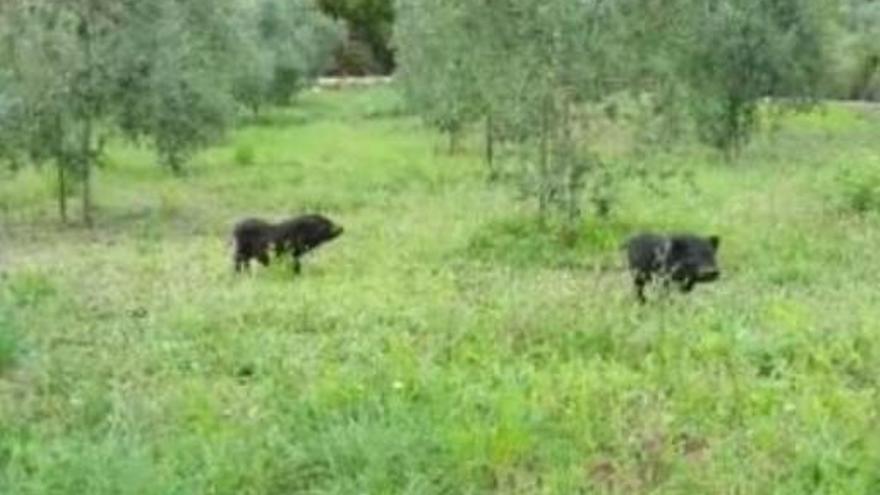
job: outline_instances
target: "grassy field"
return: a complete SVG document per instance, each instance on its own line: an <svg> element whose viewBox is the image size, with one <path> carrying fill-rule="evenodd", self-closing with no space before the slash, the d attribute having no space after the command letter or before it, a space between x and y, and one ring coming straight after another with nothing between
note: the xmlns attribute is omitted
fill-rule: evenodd
<svg viewBox="0 0 880 495"><path fill-rule="evenodd" d="M293 109L274 111L197 157L184 178L174 178L154 164L150 150L118 146L96 179L97 227L86 230L57 223L49 169L0 176L0 494L149 494L440 493L880 494L880 113L837 105L816 114L786 118L774 133L762 135L735 164L723 164L705 151L690 147L645 157L642 165L689 171L690 181L670 177L659 195L637 179L622 183L619 205L607 221L587 217L570 244L534 222L534 206L516 199L510 188L487 185L476 140L454 157L443 153L444 140L405 115L390 88L307 94ZM640 229L685 229L721 235L722 280L691 293L637 305L616 247L625 235ZM304 211L321 211L346 227L346 234L309 256L299 279L283 263L234 277L227 243L230 225L245 214L277 218Z"/></svg>

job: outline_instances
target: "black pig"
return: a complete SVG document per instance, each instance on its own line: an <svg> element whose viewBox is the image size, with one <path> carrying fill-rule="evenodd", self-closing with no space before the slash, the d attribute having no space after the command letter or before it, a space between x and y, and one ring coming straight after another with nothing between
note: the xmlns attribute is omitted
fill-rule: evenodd
<svg viewBox="0 0 880 495"><path fill-rule="evenodd" d="M643 233L630 238L625 244L630 270L633 274L637 297L641 303L645 301L644 288L655 276L661 279L666 287L671 282L675 283L682 292L690 292L697 283L710 282L719 278L720 274L715 257L721 239L717 236L702 237L691 234L681 234L663 235L651 233Z"/></svg>
<svg viewBox="0 0 880 495"><path fill-rule="evenodd" d="M316 214L307 214L283 221L275 226L274 246L278 256L288 253L292 254L295 274L301 271L300 257L322 244L331 240L342 234L344 229L324 216Z"/></svg>
<svg viewBox="0 0 880 495"><path fill-rule="evenodd" d="M256 259L264 266L269 265L269 248L275 241L275 226L269 222L256 218L248 218L237 222L233 229L234 255L233 254L235 271L239 272L243 269L249 269L251 259Z"/></svg>
<svg viewBox="0 0 880 495"><path fill-rule="evenodd" d="M295 272L299 273L301 269L300 257L322 244L337 237L343 232L343 228L335 224L325 217L315 214L307 214L274 224L258 218L248 218L240 221L233 227L234 257L234 267L236 272L249 268L251 259L255 259L266 267L270 262L270 251L273 247L278 257L290 252L293 258Z"/></svg>

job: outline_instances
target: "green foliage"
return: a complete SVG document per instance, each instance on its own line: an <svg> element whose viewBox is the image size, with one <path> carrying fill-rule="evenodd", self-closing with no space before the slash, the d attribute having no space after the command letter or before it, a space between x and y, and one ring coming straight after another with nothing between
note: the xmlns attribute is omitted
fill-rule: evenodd
<svg viewBox="0 0 880 495"><path fill-rule="evenodd" d="M465 23L472 18L466 6L439 2L398 2L394 38L397 55L398 69L396 75L411 107L423 116L427 124L448 134L450 139L450 149L454 150L456 142L466 125L475 121L482 115L484 105L479 89L477 75L480 70L489 69L476 66L473 59L472 43L465 31ZM443 37L431 33L446 33Z"/></svg>
<svg viewBox="0 0 880 495"><path fill-rule="evenodd" d="M843 210L861 213L880 213L880 163L874 160L873 166L845 166L836 174L833 192L833 198Z"/></svg>
<svg viewBox="0 0 880 495"><path fill-rule="evenodd" d="M880 101L880 6L877 2L862 0L847 0L842 3L841 21L836 28L833 58L834 62L830 96L843 99L856 99Z"/></svg>
<svg viewBox="0 0 880 495"><path fill-rule="evenodd" d="M18 329L13 326L11 311L0 300L0 376L5 371L13 366L21 351L22 346L21 339Z"/></svg>
<svg viewBox="0 0 880 495"><path fill-rule="evenodd" d="M769 103L785 108L800 108L821 94L828 67L828 48L829 10L825 8L828 3L802 0L787 0L770 4L743 0L718 3L704 8L693 8L683 37L668 46L675 46L682 63L678 74L689 91L685 94L700 135L705 142L731 156L738 154L749 140L759 123L759 105L765 97L777 97Z"/></svg>
<svg viewBox="0 0 880 495"><path fill-rule="evenodd" d="M621 267L622 258L615 256L621 240L632 228L609 220L588 220L576 225L543 221L539 218L514 217L495 221L481 227L468 244L466 253L475 259L489 263L509 265L518 269L537 268L594 268L597 262L601 268Z"/></svg>
<svg viewBox="0 0 880 495"><path fill-rule="evenodd" d="M684 77L694 94L694 102L692 106L700 136L706 142L730 155L736 155L748 141L759 122L758 104L767 96L792 99L795 104L809 100L819 95L827 66L824 15L820 2L789 0L768 6L748 1L722 3L699 12L694 22L697 28L695 34L700 43L691 43L691 52L685 52L686 67Z"/></svg>
<svg viewBox="0 0 880 495"><path fill-rule="evenodd" d="M257 28L258 44L268 55L271 78L267 84L267 101L277 104L288 104L291 96L328 68L332 54L341 41L342 28L319 12L313 0L284 1L280 0L260 0L257 4Z"/></svg>
<svg viewBox="0 0 880 495"><path fill-rule="evenodd" d="M267 102L286 102L324 68L341 33L337 25L320 13L312 0L251 2L154 0L131 2L79 0L68 2L16 0L4 4L0 25L0 149L0 157L13 164L50 162L55 166L59 209L62 219L67 220L67 196L72 193L81 195L84 222L91 223L91 176L104 159L106 141L119 136L152 143L161 161L178 174L196 151L218 140L236 122L241 104L256 112Z"/></svg>
<svg viewBox="0 0 880 495"><path fill-rule="evenodd" d="M11 75L8 70L0 69L0 161L7 163L12 170L18 169L25 153L25 134L22 128L22 106L20 100L15 96Z"/></svg>
<svg viewBox="0 0 880 495"><path fill-rule="evenodd" d="M120 29L126 35L116 54L119 61L117 121L127 136L135 139L144 138L153 143L162 162L177 173L196 150L216 140L230 127L234 120L236 108L229 68L251 56L238 23L238 11L231 2L178 2L174 0L154 0L133 4L126 11L126 24Z"/></svg>
<svg viewBox="0 0 880 495"><path fill-rule="evenodd" d="M36 306L55 295L56 291L51 281L46 275L39 272L23 272L6 282L6 288L7 294L5 294L11 303L16 306Z"/></svg>
<svg viewBox="0 0 880 495"><path fill-rule="evenodd" d="M394 67L394 55L391 50L390 41L395 14L394 0L318 0L319 5L323 11L335 18L345 20L349 33L349 40L337 55L335 71L345 74L372 73L389 73Z"/></svg>
<svg viewBox="0 0 880 495"><path fill-rule="evenodd" d="M23 330L17 317L22 311L34 310L47 300L57 295L52 281L42 273L36 272L21 271L12 275L0 271L0 381L4 372L13 366L20 357L23 351ZM2 431L2 424L0 424L0 431Z"/></svg>
<svg viewBox="0 0 880 495"><path fill-rule="evenodd" d="M405 97L428 125L450 134L450 149L475 123L485 130L485 153L491 179L498 179L509 166L498 161L512 158L517 164L514 174L522 191L535 200L542 215L555 211L573 224L581 213L584 193L602 215L613 207L613 179L627 174L608 171L625 167L627 159L604 156L595 146L613 126L602 125L617 118L610 110L622 93L645 103L640 109L642 121L659 121L662 132L645 135L662 141L680 137L694 129L703 142L724 152L727 158L739 154L758 128L762 116L777 116L781 110L806 110L822 91L828 68L828 37L833 11L829 2L797 0L767 3L748 0L717 3L687 0L660 3L651 1L593 2L504 0L500 2L448 1L398 1L394 40L399 62L398 74ZM693 125L681 124L686 117ZM765 112L761 105L774 108Z"/></svg>
<svg viewBox="0 0 880 495"><path fill-rule="evenodd" d="M564 1L539 3L515 0L500 2L399 2L395 34L400 78L407 98L429 124L450 134L451 142L471 123L484 120L486 132L486 154L491 176L495 176L494 149L503 145L514 146L519 164L518 177L529 197L536 198L541 214L556 210L572 223L580 213L580 194L601 163L589 148L591 115L587 107L610 92L622 66L619 25L621 11L616 7L593 2L578 4Z"/></svg>
<svg viewBox="0 0 880 495"><path fill-rule="evenodd" d="M113 30L116 12L114 8L104 3L70 2L59 4L52 2L37 1L33 2L14 2L7 6L0 23L2 46L0 58L9 68L5 90L5 99L12 102L14 110L3 116L16 122L0 124L7 132L11 129L17 145L35 161L52 160L58 171L59 210L63 219L67 217L66 202L67 181L80 183L84 222L90 223L91 202L90 183L93 168L101 156L106 135L100 127L112 105L113 67L109 60L118 40L118 32Z"/></svg>
<svg viewBox="0 0 880 495"><path fill-rule="evenodd" d="M249 166L254 164L255 160L255 150L253 146L249 144L240 144L236 147L233 159L234 159L235 163L241 166Z"/></svg>
<svg viewBox="0 0 880 495"><path fill-rule="evenodd" d="M285 104L325 68L340 36L340 28L321 14L311 0L282 1L266 0L242 4L234 2L178 2L174 0L154 0L131 6L129 36L120 52L125 69L120 87L122 128L132 137L147 137L153 141L163 161L177 172L197 149L217 140L231 125L237 115L237 102L256 113L268 103Z"/></svg>

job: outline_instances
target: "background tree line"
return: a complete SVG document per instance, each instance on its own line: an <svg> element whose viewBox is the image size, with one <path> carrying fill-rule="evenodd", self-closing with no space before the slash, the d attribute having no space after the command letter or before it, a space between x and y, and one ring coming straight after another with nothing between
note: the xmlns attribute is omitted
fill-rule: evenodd
<svg viewBox="0 0 880 495"><path fill-rule="evenodd" d="M826 91L830 66L836 3L807 0L731 0L720 2L701 0L547 1L399 0L395 38L400 79L410 105L432 126L449 134L451 148L463 131L478 124L483 130L490 179L498 178L497 150L508 149L511 175L529 197L534 197L542 216L557 210L570 222L580 215L583 190L601 215L610 209L609 170L594 147L601 138L603 122L616 119L621 98L637 108L635 122L661 121L660 129L689 131L730 159L737 156L759 124L764 106L781 110L807 108Z"/></svg>
<svg viewBox="0 0 880 495"><path fill-rule="evenodd" d="M194 151L216 140L243 115L257 113L266 104L285 104L313 78L325 70L343 32L341 25L320 12L313 0L148 0L128 1L108 0L11 0L0 5L0 156L16 167L28 164L53 166L57 172L58 207L63 220L68 218L68 197L73 194L81 196L83 220L91 223L91 176L104 157L106 143L115 137L147 142L155 148L160 162L178 174Z"/></svg>
<svg viewBox="0 0 880 495"><path fill-rule="evenodd" d="M346 75L387 74L394 69L394 58L390 43L390 39L393 28L394 16L393 2L389 0L318 0L322 10L329 15L344 22L348 32L347 40L336 51L331 72L335 74Z"/></svg>
<svg viewBox="0 0 880 495"><path fill-rule="evenodd" d="M594 148L603 120L620 118L620 98L638 103L638 120L656 125L643 142L662 141L689 131L733 159L746 144L762 118L761 101L770 96L777 109L804 109L819 98L880 98L880 5L870 0L728 0L529 1L525 0L189 0L70 0L10 0L0 4L0 156L14 167L36 164L55 167L60 216L68 218L68 197L79 196L84 220L90 222L92 169L101 165L107 141L120 138L152 144L161 163L179 174L194 151L220 137L243 116L256 114L268 105L284 105L318 74L387 72L396 66L405 96L425 121L448 134L453 149L467 128L482 128L489 178L513 177L523 193L534 197L542 213L558 211L571 220L580 215L583 192L600 214L610 210L612 177L620 168L604 162Z"/></svg>
<svg viewBox="0 0 880 495"><path fill-rule="evenodd" d="M880 4L874 0L838 0L829 18L834 34L830 48L834 55L831 60L829 83L823 89L823 96L842 99L880 100L880 21ZM334 72L351 74L386 73L394 69L394 51L390 41L394 22L394 0L319 0L320 7L328 14L345 22L349 32L349 41L335 55ZM426 6L416 0L414 5Z"/></svg>

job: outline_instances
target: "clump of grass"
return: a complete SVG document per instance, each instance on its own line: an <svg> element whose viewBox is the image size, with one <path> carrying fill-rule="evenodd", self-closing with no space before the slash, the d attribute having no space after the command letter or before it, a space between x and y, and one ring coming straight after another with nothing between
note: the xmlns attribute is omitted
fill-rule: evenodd
<svg viewBox="0 0 880 495"><path fill-rule="evenodd" d="M593 266L596 262L605 261L620 247L621 241L630 230L628 226L612 219L589 219L574 225L544 220L531 216L519 216L490 221L480 228L470 241L467 254L479 260L521 267L580 267Z"/></svg>
<svg viewBox="0 0 880 495"><path fill-rule="evenodd" d="M835 178L835 186L832 191L839 206L843 209L861 214L872 212L880 212L880 161L875 160L874 163L865 164L861 163L857 166L849 166L842 169Z"/></svg>
<svg viewBox="0 0 880 495"><path fill-rule="evenodd" d="M26 307L31 307L39 305L40 303L56 294L56 289L50 278L46 274L36 271L23 271L10 277L7 285L8 297L13 306Z"/></svg>
<svg viewBox="0 0 880 495"><path fill-rule="evenodd" d="M179 215L182 209L183 201L181 197L181 193L175 188L167 188L159 192L159 198L158 213L161 218L165 220L169 220Z"/></svg>
<svg viewBox="0 0 880 495"><path fill-rule="evenodd" d="M256 157L256 153L254 147L249 144L241 143L235 149L233 159L236 164L243 167L251 166L255 163Z"/></svg>
<svg viewBox="0 0 880 495"><path fill-rule="evenodd" d="M22 346L21 337L19 330L15 325L13 309L11 298L13 286L8 286L5 292L0 285L0 374L12 367L20 354ZM6 283L5 276L0 276L0 283Z"/></svg>
<svg viewBox="0 0 880 495"><path fill-rule="evenodd" d="M1 307L0 310L0 374L12 367L20 352L21 348L21 343L19 334L13 326L9 316L3 314Z"/></svg>

